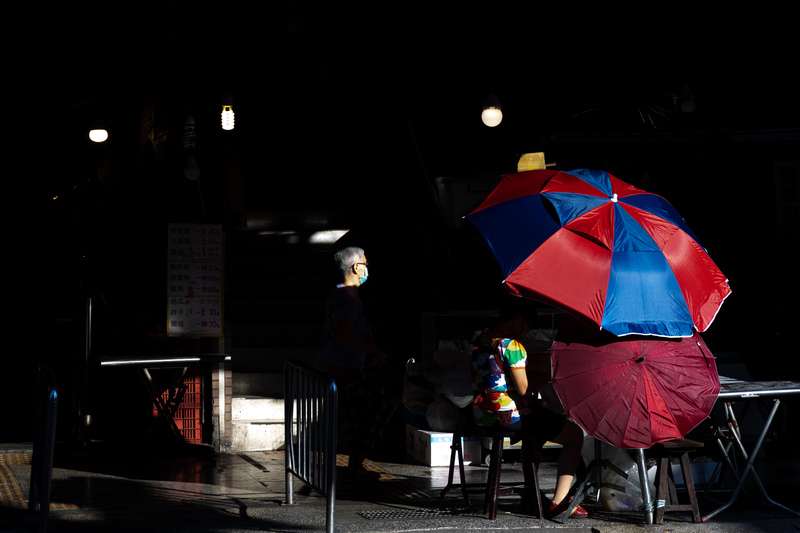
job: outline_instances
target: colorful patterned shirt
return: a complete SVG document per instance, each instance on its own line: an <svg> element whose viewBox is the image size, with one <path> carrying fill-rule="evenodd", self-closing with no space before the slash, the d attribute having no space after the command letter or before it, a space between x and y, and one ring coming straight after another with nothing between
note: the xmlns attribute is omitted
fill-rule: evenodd
<svg viewBox="0 0 800 533"><path fill-rule="evenodd" d="M480 338L473 354L472 367L472 380L475 397L473 401L473 415L477 424L486 426L509 425L520 421L521 415L527 412L524 405L520 407L509 392L514 390L513 381L510 389L506 377L513 368L526 368L527 352L522 344L510 338L499 338L491 339L484 334Z"/></svg>

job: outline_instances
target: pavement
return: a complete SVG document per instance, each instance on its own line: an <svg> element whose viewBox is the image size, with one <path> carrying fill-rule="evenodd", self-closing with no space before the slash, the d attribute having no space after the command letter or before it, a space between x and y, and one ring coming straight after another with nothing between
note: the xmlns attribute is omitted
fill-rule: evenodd
<svg viewBox="0 0 800 533"><path fill-rule="evenodd" d="M300 533L326 532L326 500L297 479L294 484L294 504L286 505L284 456L282 452L215 453L204 445L157 448L93 442L91 447L79 453L56 449L52 479L51 508L47 517L47 530L53 532L135 531L160 532L241 532L264 531ZM560 532L621 532L651 530L655 532L800 532L800 516L766 505L744 494L730 507L706 523L692 523L689 512L667 513L663 524L646 525L643 512L611 512L592 501L585 503L591 517L562 522L534 518L521 513L518 496L502 497L496 521L482 515L482 492L470 494L471 508L465 506L459 490L451 490L444 498L439 494L447 481L448 468L425 466L403 456L397 457L374 457L366 463L367 468L382 473L378 481L338 481L334 516L335 532L344 533L481 531L556 530ZM40 515L27 509L30 478L30 444L0 444L0 531L35 531ZM800 510L800 463L789 454L767 452L756 464L760 478L773 499L791 508ZM555 455L546 452L540 471L540 484L545 492L555 484ZM522 483L521 466L508 454L502 472L502 483ZM713 493L700 499L701 514L706 514L729 498L731 493ZM485 466L467 466L467 483L484 482L487 470Z"/></svg>

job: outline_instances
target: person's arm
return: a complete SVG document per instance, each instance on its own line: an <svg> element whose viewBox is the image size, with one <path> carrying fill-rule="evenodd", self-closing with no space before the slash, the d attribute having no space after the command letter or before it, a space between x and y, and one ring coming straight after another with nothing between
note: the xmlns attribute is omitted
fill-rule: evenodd
<svg viewBox="0 0 800 533"><path fill-rule="evenodd" d="M525 366L511 367L510 372L513 387L520 398L526 398L535 396L538 392L540 388L550 381L550 376L542 373L534 372L529 375L529 370L528 366L529 360L523 346L515 340L508 348L510 350L515 350L517 360Z"/></svg>
<svg viewBox="0 0 800 533"><path fill-rule="evenodd" d="M519 396L523 397L528 395L529 391L529 384L527 375L525 367L519 368L511 368L511 377L513 380L513 384L516 391Z"/></svg>

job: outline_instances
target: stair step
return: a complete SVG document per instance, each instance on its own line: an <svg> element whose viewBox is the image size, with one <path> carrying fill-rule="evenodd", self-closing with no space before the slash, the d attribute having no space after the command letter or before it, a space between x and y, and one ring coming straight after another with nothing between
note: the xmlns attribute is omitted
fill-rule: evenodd
<svg viewBox="0 0 800 533"><path fill-rule="evenodd" d="M285 408L283 399L252 396L234 396L232 400L231 408L232 412L232 440L231 447L233 452L282 450L285 446L285 424L284 416Z"/></svg>
<svg viewBox="0 0 800 533"><path fill-rule="evenodd" d="M284 400L280 398L271 398L256 396L233 396L231 404L231 415L233 421L273 420L282 422L284 419Z"/></svg>
<svg viewBox="0 0 800 533"><path fill-rule="evenodd" d="M284 395L284 387L285 377L281 368L281 371L263 372L243 372L233 371L233 397L263 397L282 400Z"/></svg>
<svg viewBox="0 0 800 533"><path fill-rule="evenodd" d="M252 451L272 451L285 449L285 432L284 421L282 420L236 420L232 421L232 441L231 448L234 453Z"/></svg>

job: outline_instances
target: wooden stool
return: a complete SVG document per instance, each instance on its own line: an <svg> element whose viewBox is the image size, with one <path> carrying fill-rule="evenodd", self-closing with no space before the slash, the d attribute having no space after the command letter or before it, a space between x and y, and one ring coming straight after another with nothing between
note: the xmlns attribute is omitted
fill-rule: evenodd
<svg viewBox="0 0 800 533"><path fill-rule="evenodd" d="M502 466L502 455L504 439L508 438L513 442L520 440L522 436L521 431L499 427L481 426L466 423L459 416L453 436L447 486L442 489L440 496L444 497L449 490L455 486L453 482L455 462L457 456L461 481L460 485L466 508L470 506L465 477L462 444L462 437L469 436L486 437L490 439L492 443L489 461L489 471L486 484L481 486L485 486L484 513L492 520L496 519L498 504L498 498L501 493L500 482ZM527 469L526 475L533 481L533 487L527 487L529 491L536 500L538 507L538 518L543 519L544 513L538 481L538 477L535 466L531 464L522 466Z"/></svg>
<svg viewBox="0 0 800 533"><path fill-rule="evenodd" d="M680 511L692 511L692 522L701 522L691 467L689 460L689 453L704 446L703 443L687 439L676 439L655 445L651 449L655 454L658 460L656 479L656 501L665 503L661 505L656 505L654 523L662 524L665 512ZM670 457L678 454L684 480L690 504L679 505L674 483L668 483L668 479L673 475L670 463ZM666 494L669 487L669 495Z"/></svg>

